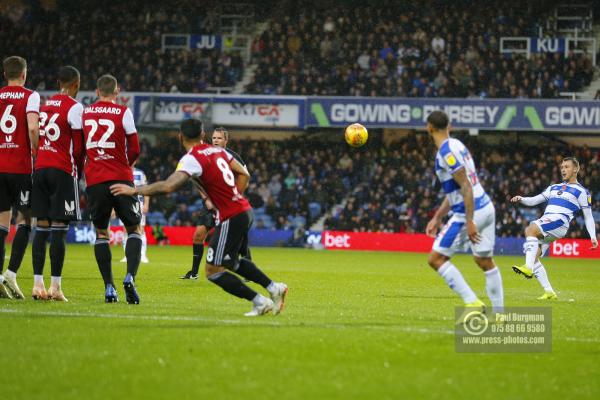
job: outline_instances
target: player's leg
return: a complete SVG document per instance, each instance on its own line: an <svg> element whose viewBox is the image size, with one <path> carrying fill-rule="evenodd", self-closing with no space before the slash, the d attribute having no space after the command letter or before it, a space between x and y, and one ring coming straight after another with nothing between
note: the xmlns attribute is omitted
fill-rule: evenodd
<svg viewBox="0 0 600 400"><path fill-rule="evenodd" d="M14 191L13 205L17 208L17 216L16 220L17 226L17 230L13 242L7 271L4 273L5 283L12 292L13 297L20 299L24 298L23 294L18 286L16 279L16 275L21 265L28 243L31 230L31 198L32 182L30 174L15 174L13 178L14 180L14 186L17 190Z"/></svg>
<svg viewBox="0 0 600 400"><path fill-rule="evenodd" d="M141 226L141 206L139 200L134 196L121 196L113 196L113 202L116 214L125 226L127 234L127 238L125 250L125 255L127 259L127 273L122 284L126 294L127 304L139 304L140 300L135 284L135 280L141 260L142 237Z"/></svg>
<svg viewBox="0 0 600 400"><path fill-rule="evenodd" d="M32 291L32 297L36 300L44 300L48 298L44 283L43 273L46 257L46 249L51 230L50 229L50 210L51 198L47 183L47 173L48 169L43 169L34 172L32 178L32 197L31 201L32 211L32 216L37 218L32 244L32 259L34 278L34 283Z"/></svg>
<svg viewBox="0 0 600 400"><path fill-rule="evenodd" d="M537 299L542 300L548 300L557 299L558 297L551 284L548 277L547 272L544 266L541 262L541 259L549 246L546 242L540 247L533 270L533 275L538 281L544 290L544 294Z"/></svg>
<svg viewBox="0 0 600 400"><path fill-rule="evenodd" d="M525 242L523 246L525 257L525 264L520 266L514 265L513 269L516 274L521 274L528 279L533 278L533 269L539 250L539 241L544 238L544 236L541 224L541 219L530 223L525 230Z"/></svg>
<svg viewBox="0 0 600 400"><path fill-rule="evenodd" d="M4 273L5 285L11 290L12 294L15 299L24 299L24 296L17 283L16 277L24 256L28 243L31 230L31 222L30 209L23 208L17 212L17 230L13 242L9 261L8 268Z"/></svg>
<svg viewBox="0 0 600 400"><path fill-rule="evenodd" d="M96 239L94 247L95 258L105 286L105 302L112 303L118 301L118 296L115 289L112 271L112 256L109 243L110 239L108 228L111 212L112 214L112 196L106 183L102 183L87 187L88 201L88 206L90 210L90 215L94 225L96 233Z"/></svg>
<svg viewBox="0 0 600 400"><path fill-rule="evenodd" d="M503 284L501 274L493 259L495 240L495 210L492 203L480 210L476 210L474 219L480 233L480 242L470 244L475 261L480 268L484 271L486 282L486 291L492 304L493 312L503 312L504 306Z"/></svg>
<svg viewBox="0 0 600 400"><path fill-rule="evenodd" d="M62 291L62 273L64 264L66 249L66 238L69 227L69 221L56 221L52 220L51 226L50 249L49 249L51 265L51 284L48 293L49 298L53 300L66 302L67 300Z"/></svg>
<svg viewBox="0 0 600 400"><path fill-rule="evenodd" d="M145 227L146 223L145 219L146 219L145 215L142 215L142 222L140 226L140 233L142 242L141 249L141 263L142 263L146 264L150 262L147 256L147 240Z"/></svg>
<svg viewBox="0 0 600 400"><path fill-rule="evenodd" d="M46 257L47 242L50 235L50 220L43 218L38 218L32 243L32 259L34 278L34 283L32 291L32 297L36 300L46 300L48 297L44 282L43 273Z"/></svg>
<svg viewBox="0 0 600 400"><path fill-rule="evenodd" d="M265 297L259 294L249 287L238 277L227 270L233 268L237 260L237 255L242 239L243 229L247 229L249 220L247 213L242 213L222 223L216 227L208 248L205 269L207 279L220 287L225 291L237 297L252 301L254 308L247 316L253 316L265 314L273 310L274 305L272 300ZM230 255L236 251L235 259Z"/></svg>
<svg viewBox="0 0 600 400"><path fill-rule="evenodd" d="M193 251L192 268L180 279L197 279L198 277L199 269L203 254L204 248L204 242L208 234L208 227L202 224L197 226L192 239L193 243Z"/></svg>
<svg viewBox="0 0 600 400"><path fill-rule="evenodd" d="M470 307L481 307L483 303L479 300L460 272L451 261L451 257L461 246L462 237L461 232L465 230L464 221L452 216L437 237L428 258L428 263L442 278L451 289L460 296L465 304Z"/></svg>
<svg viewBox="0 0 600 400"><path fill-rule="evenodd" d="M285 299L288 292L288 288L286 284L279 282L275 282L270 278L261 270L257 267L255 263L250 259L242 257L234 268L235 272L249 281L259 284L269 292L271 299L274 303L274 307L273 311L274 315L279 314L283 309L285 305ZM247 229L243 235L239 250L240 254L248 254L248 231ZM251 221L248 230L252 223Z"/></svg>
<svg viewBox="0 0 600 400"><path fill-rule="evenodd" d="M0 298L12 298L12 295L9 289L4 285L5 281L4 277L2 272L4 268L6 239L8 235L9 231L11 215L10 204L8 202L8 210L0 211ZM0 209L2 209L2 197L4 197L2 192L4 188L0 188Z"/></svg>

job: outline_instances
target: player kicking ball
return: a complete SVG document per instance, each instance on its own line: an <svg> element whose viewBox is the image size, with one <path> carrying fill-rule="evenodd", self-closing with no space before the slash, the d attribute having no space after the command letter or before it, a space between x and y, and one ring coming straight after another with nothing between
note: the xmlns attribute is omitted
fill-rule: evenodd
<svg viewBox="0 0 600 400"><path fill-rule="evenodd" d="M533 197L514 196L511 200L512 203L519 203L529 207L548 202L542 217L530 223L525 230L526 241L524 245L525 259L525 264L520 266L513 266L514 273L521 274L530 280L534 275L544 290L544 294L537 299L544 300L557 299L557 295L550 283L545 268L540 260L548 249L551 242L565 237L570 223L574 217L575 213L582 209L586 228L591 239L592 249L596 249L599 245L596 236L595 225L591 208L591 197L589 191L578 183L577 178L580 167L578 160L573 157L567 157L561 162L560 169L563 182L549 186L544 192Z"/></svg>
<svg viewBox="0 0 600 400"><path fill-rule="evenodd" d="M501 274L492 257L495 243L495 209L489 197L478 180L473 158L467 148L460 141L449 136L449 120L447 115L440 111L434 111L427 118L427 129L438 149L435 160L435 171L446 195L441 205L425 229L428 236L435 236L444 218L451 210L453 214L437 236L428 260L429 264L463 300L466 306L485 313L485 305L476 295L467 283L461 273L450 260L455 252L469 244L476 264L484 271L486 282L486 290L494 312L503 312L503 288ZM464 323L464 315L457 322Z"/></svg>
<svg viewBox="0 0 600 400"><path fill-rule="evenodd" d="M251 261L240 256L240 250L247 246L249 230L253 221L252 208L243 194L249 183L249 173L232 155L222 148L203 143L201 123L197 120L191 119L182 122L179 136L183 146L187 152L181 159L176 170L168 179L136 188L121 184L115 184L111 186L112 195L138 196L149 196L172 193L185 185L190 179L203 188L216 210L216 226L207 251L205 270L208 280L219 286L228 293L252 302L254 307L245 316L259 316L271 312L276 315L283 310L288 288L284 283L274 282ZM232 272L264 287L270 293L270 299L257 293Z"/></svg>

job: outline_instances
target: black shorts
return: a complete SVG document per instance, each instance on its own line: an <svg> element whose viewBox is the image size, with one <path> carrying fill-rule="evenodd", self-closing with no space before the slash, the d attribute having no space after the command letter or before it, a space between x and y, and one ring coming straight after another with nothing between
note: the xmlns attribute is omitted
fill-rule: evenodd
<svg viewBox="0 0 600 400"><path fill-rule="evenodd" d="M72 221L81 220L81 214L79 204L79 196L78 179L63 171L55 168L46 168L37 170L33 174L33 182L31 207L33 216L39 219L47 219L57 221Z"/></svg>
<svg viewBox="0 0 600 400"><path fill-rule="evenodd" d="M117 183L122 183L134 187L133 183L128 181L109 181L90 186L86 188L91 219L97 229L107 229L113 208L117 216L123 223L125 227L139 225L141 221L141 204L136 196L126 196L122 195L116 196L112 195L110 191L110 186Z"/></svg>
<svg viewBox="0 0 600 400"><path fill-rule="evenodd" d="M246 250L248 247L248 232L253 221L253 215L251 209L233 217L223 222L215 228L213 235L210 241L208 250L207 251L206 262L218 266L222 266L232 270L237 266L240 253L242 249Z"/></svg>
<svg viewBox="0 0 600 400"><path fill-rule="evenodd" d="M32 185L31 174L0 173L0 212L10 211L14 207L21 211L25 211L31 208L31 195Z"/></svg>
<svg viewBox="0 0 600 400"><path fill-rule="evenodd" d="M208 210L203 210L194 221L196 227L197 226L204 226L208 229L206 230L209 231L216 226L216 224L215 217L213 212Z"/></svg>

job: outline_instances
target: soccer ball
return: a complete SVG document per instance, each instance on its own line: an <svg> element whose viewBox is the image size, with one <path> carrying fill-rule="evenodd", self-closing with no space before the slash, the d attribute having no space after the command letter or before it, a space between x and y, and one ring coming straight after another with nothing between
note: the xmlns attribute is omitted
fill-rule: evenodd
<svg viewBox="0 0 600 400"><path fill-rule="evenodd" d="M362 125L358 123L355 123L348 126L345 130L345 139L348 144L353 147L359 147L363 145L367 142L368 136L368 132L366 128Z"/></svg>

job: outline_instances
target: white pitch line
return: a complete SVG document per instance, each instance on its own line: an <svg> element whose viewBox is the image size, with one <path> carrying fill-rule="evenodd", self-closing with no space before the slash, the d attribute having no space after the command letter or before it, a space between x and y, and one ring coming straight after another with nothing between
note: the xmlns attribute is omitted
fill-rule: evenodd
<svg viewBox="0 0 600 400"><path fill-rule="evenodd" d="M321 324L299 323L295 325L284 324L276 321L269 321L264 319L260 319L260 323L255 323L256 319L246 319L234 320L228 319L216 320L212 318L197 316L142 315L130 314L95 313L58 311L37 311L10 309L0 309L0 314L18 314L36 316L65 317L78 318L84 317L91 318L122 319L144 320L155 321L177 321L210 322L227 325L237 325L260 326L316 328L343 329L389 330L410 333L422 333L448 335L454 335L455 331L451 330L409 327L404 326L345 324ZM600 338L572 337L563 337L562 339L571 342L600 343Z"/></svg>

